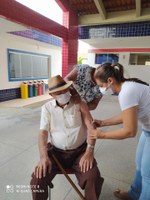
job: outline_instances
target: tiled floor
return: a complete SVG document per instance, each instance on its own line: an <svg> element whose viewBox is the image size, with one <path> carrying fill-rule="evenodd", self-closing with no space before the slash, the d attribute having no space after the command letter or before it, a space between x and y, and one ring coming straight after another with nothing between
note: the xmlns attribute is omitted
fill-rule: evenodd
<svg viewBox="0 0 150 200"><path fill-rule="evenodd" d="M0 189L0 200L31 200L31 193L29 189L30 176L34 168L35 164L37 164L39 158L38 154L37 137L39 128L40 112L40 107L44 102L48 100L49 96L44 95L41 99L37 98L30 100L14 100L7 102L0 103L0 173L1 186ZM137 143L137 136L136 138L119 141L107 140L97 140L96 146L95 155L102 175L105 179L101 195L99 200L116 200L113 196L113 192L117 187L127 190L134 175L135 165L134 163L135 151ZM78 196L69 184L63 175L57 175L53 181L55 186L52 192L52 200L79 200ZM101 119L112 116L120 111L116 97L111 97L111 101L107 98L103 98L98 106L97 110L91 112L94 118ZM74 175L70 176L76 182ZM109 127L109 129L116 128L115 126L113 127Z"/></svg>

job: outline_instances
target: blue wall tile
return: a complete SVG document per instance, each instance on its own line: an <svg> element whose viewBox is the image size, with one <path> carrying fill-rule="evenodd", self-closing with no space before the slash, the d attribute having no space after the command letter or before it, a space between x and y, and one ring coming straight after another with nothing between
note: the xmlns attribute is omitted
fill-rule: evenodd
<svg viewBox="0 0 150 200"><path fill-rule="evenodd" d="M8 89L0 90L0 102L1 102L14 99L21 98L21 89L19 88L11 88L13 89ZM48 90L48 84L46 84L45 87L46 90Z"/></svg>
<svg viewBox="0 0 150 200"><path fill-rule="evenodd" d="M62 47L62 39L52 35L50 35L43 33L40 32L35 30L23 30L25 31L21 31L7 32L14 35L16 35L21 36L27 38L35 40L46 43L50 44L55 46Z"/></svg>
<svg viewBox="0 0 150 200"><path fill-rule="evenodd" d="M20 98L21 98L21 92L20 88L12 88L14 89L10 89L0 90L0 102L1 102L13 99Z"/></svg>
<svg viewBox="0 0 150 200"><path fill-rule="evenodd" d="M123 37L133 37L146 36L150 36L150 21L146 21L142 22L127 23L119 24L103 25L85 26L80 26L78 29L78 33L79 39L85 39L100 38Z"/></svg>

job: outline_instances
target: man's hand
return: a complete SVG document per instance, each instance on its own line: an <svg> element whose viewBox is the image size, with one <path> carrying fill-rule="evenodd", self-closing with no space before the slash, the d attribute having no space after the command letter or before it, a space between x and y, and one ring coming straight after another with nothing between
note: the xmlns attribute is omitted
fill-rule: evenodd
<svg viewBox="0 0 150 200"><path fill-rule="evenodd" d="M47 169L50 174L51 170L51 162L49 158L47 157L45 158L41 158L38 164L35 168L34 173L36 176L36 178L42 179L41 178L46 176Z"/></svg>
<svg viewBox="0 0 150 200"><path fill-rule="evenodd" d="M85 173L87 171L92 168L94 156L93 155L93 150L86 150L86 151L83 156L82 156L80 160L79 165L81 169L81 171Z"/></svg>

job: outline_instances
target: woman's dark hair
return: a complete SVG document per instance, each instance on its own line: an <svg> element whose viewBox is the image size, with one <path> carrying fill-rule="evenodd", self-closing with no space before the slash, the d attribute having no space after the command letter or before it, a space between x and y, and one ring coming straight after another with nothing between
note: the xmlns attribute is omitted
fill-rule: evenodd
<svg viewBox="0 0 150 200"><path fill-rule="evenodd" d="M125 78L124 75L124 69L122 65L118 63L114 64L109 63L105 63L97 67L95 77L96 79L100 79L102 81L106 83L109 77L115 78L115 80L119 83L127 81L130 81L135 82L149 86L149 84L137 78Z"/></svg>

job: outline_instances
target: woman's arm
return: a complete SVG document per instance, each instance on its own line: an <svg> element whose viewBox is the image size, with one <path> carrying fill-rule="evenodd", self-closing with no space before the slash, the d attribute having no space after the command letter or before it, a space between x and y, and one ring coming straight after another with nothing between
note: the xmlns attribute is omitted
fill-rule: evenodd
<svg viewBox="0 0 150 200"><path fill-rule="evenodd" d="M67 81L75 81L77 77L77 67L74 67L70 73L65 76L64 80Z"/></svg>
<svg viewBox="0 0 150 200"><path fill-rule="evenodd" d="M80 103L81 100L80 96L76 90L73 85L70 87L70 92L73 98L73 100L75 104ZM77 77L77 67L74 67L72 71L67 75L66 76L64 79L66 81L75 81Z"/></svg>
<svg viewBox="0 0 150 200"><path fill-rule="evenodd" d="M109 131L95 130L91 130L90 133L90 138L92 139L96 139L100 138L101 139L123 139L133 137L136 135L137 129L138 120L137 117L137 106L130 108L121 112L123 113L121 114L123 123L123 128L122 128L115 130Z"/></svg>
<svg viewBox="0 0 150 200"><path fill-rule="evenodd" d="M119 115L118 113L118 115L108 119L103 120L101 125L103 126L107 126L116 125L123 123L122 116L121 112Z"/></svg>
<svg viewBox="0 0 150 200"><path fill-rule="evenodd" d="M93 120L93 124L94 124L98 127L106 126L117 125L123 123L121 112L120 114L111 118L110 118L103 120L96 120L98 119Z"/></svg>

